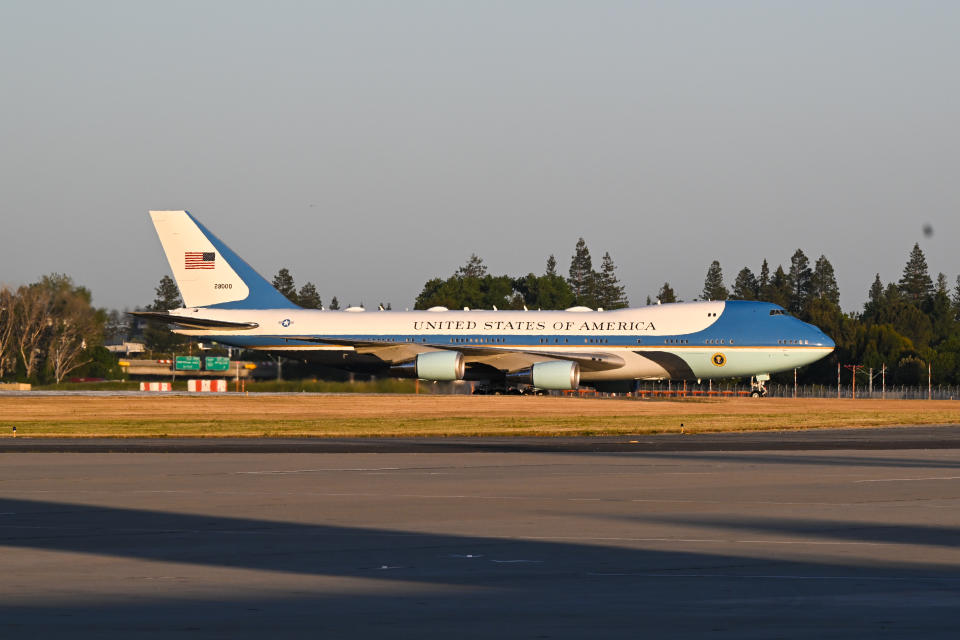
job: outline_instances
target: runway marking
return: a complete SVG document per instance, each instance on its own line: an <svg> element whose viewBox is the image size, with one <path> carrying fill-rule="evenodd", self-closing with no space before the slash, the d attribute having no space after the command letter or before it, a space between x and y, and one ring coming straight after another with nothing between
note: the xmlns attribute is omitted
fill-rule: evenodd
<svg viewBox="0 0 960 640"><path fill-rule="evenodd" d="M849 581L887 581L910 582L936 581L945 582L955 582L960 581L960 577L946 576L920 576L912 577L890 576L826 576L776 575L709 574L705 573L682 574L660 573L609 573L587 572L586 575L602 577L621 577L626 576L635 577L676 578L707 578L765 580L826 580Z"/></svg>
<svg viewBox="0 0 960 640"><path fill-rule="evenodd" d="M908 543L849 541L788 540L746 539L708 539L665 537L637 538L625 537L592 537L570 536L535 536L512 538L518 540L564 540L587 541L624 542L655 542L688 543L735 544L758 544L791 545L844 546L894 546Z"/></svg>
<svg viewBox="0 0 960 640"><path fill-rule="evenodd" d="M495 560L495 559L490 562L503 564L522 563L542 563L545 561L539 560L528 560L524 559L508 560Z"/></svg>
<svg viewBox="0 0 960 640"><path fill-rule="evenodd" d="M918 481L941 480L955 480L960 479L960 476L952 476L948 477L930 477L908 478L869 479L853 481L856 483L867 483L890 482L905 482Z"/></svg>
<svg viewBox="0 0 960 640"><path fill-rule="evenodd" d="M292 474L339 471L364 472L398 470L405 469L398 467L382 467L380 468L329 468L311 469L289 470L242 471L234 472L238 474L257 475L273 475Z"/></svg>

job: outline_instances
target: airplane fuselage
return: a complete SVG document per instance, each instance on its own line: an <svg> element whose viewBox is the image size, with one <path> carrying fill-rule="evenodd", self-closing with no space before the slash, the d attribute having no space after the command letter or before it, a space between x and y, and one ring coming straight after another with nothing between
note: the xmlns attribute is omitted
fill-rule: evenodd
<svg viewBox="0 0 960 640"><path fill-rule="evenodd" d="M369 353L389 367L392 352L375 344L396 345L398 361L415 351L458 350L475 354L473 360L482 363L486 356L502 364L510 353L588 354L599 353L622 360L623 365L600 370L582 369L582 381L728 378L790 370L818 360L833 351L834 342L814 326L786 314L781 307L765 302L719 301L668 304L608 311L499 311L477 310L449 311L329 311L302 309L218 309L214 307L174 310L171 314L234 322L254 322L256 328L240 330L180 329L176 332L236 347L267 351L349 367L353 360L370 362ZM351 342L363 342L367 347L349 346Z"/></svg>

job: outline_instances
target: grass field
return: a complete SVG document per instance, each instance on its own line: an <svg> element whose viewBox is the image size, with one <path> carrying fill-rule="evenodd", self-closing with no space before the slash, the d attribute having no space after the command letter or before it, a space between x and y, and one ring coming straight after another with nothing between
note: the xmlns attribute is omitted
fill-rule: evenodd
<svg viewBox="0 0 960 640"><path fill-rule="evenodd" d="M910 400L736 399L684 400L654 400L523 397L427 396L403 395L381 396L361 395L285 397L269 396L41 397L0 395L0 437L11 437L15 425L20 437L349 437L606 435L679 432L682 426L688 432L948 424L960 424L960 402Z"/></svg>

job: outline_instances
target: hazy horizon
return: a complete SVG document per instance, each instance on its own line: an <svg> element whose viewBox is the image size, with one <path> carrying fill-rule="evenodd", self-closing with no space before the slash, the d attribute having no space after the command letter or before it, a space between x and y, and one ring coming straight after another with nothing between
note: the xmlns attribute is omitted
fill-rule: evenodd
<svg viewBox="0 0 960 640"><path fill-rule="evenodd" d="M565 276L577 237L584 237L596 263L609 250L633 306L641 306L667 280L685 301L698 297L710 261L720 260L728 288L743 265L757 273L765 257L773 270L801 247L813 263L823 253L835 267L844 311L860 310L877 271L885 283L898 280L914 243L920 242L933 276L944 271L953 287L960 268L954 241L960 235L956 64L960 57L960 4L944 2L730 3L526 2L522 3L360 2L348 3L172 2L154 5L113 2L5 3L0 9L0 51L4 52L0 169L4 189L0 283L16 285L63 271L92 291L96 306L121 309L148 304L168 267L146 211L186 208L268 279L287 266L298 284L314 282L326 306L335 294L342 303L410 307L426 279L449 276L475 252L494 275L541 273L551 253Z"/></svg>

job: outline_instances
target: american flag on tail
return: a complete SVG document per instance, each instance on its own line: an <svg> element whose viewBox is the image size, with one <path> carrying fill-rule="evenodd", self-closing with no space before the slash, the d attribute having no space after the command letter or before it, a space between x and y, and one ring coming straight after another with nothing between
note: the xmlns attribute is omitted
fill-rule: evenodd
<svg viewBox="0 0 960 640"><path fill-rule="evenodd" d="M215 269L215 252L185 252L185 269Z"/></svg>

